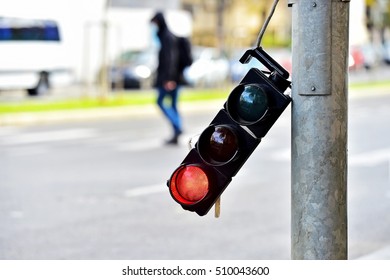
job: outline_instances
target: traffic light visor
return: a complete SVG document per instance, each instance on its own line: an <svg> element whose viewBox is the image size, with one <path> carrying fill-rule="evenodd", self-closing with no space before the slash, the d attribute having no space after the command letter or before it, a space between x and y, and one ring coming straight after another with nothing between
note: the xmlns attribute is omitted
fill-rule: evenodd
<svg viewBox="0 0 390 280"><path fill-rule="evenodd" d="M259 121L265 117L267 113L269 108L269 104L267 94L268 89L266 85L250 84L241 84L234 89L230 95L227 102L227 110L232 118L241 125L250 125L255 123Z"/></svg>
<svg viewBox="0 0 390 280"><path fill-rule="evenodd" d="M185 165L179 167L173 174L169 182L169 186L171 194L174 199L181 204L186 205L191 205L195 204L200 201L203 200L209 191L209 180L204 170L200 167L196 165Z"/></svg>
<svg viewBox="0 0 390 280"><path fill-rule="evenodd" d="M235 158L238 152L239 143L238 138L233 128L227 125L211 125L203 132L199 138L198 144L197 148L200 155L205 162L216 166L225 164L229 162Z"/></svg>

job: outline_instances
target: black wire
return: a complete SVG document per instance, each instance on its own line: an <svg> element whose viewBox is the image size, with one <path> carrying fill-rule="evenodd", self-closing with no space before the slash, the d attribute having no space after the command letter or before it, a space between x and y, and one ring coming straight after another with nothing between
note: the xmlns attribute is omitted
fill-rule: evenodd
<svg viewBox="0 0 390 280"><path fill-rule="evenodd" d="M257 39L256 43L256 47L260 47L263 36L272 17L275 11L277 5L279 1L280 0L274 0L274 2L270 12L259 33Z"/></svg>

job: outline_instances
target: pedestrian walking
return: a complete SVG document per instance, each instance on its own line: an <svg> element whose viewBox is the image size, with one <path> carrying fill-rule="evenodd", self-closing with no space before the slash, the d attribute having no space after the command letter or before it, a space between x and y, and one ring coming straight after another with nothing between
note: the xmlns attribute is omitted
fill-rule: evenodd
<svg viewBox="0 0 390 280"><path fill-rule="evenodd" d="M178 110L179 87L179 83L181 75L178 64L179 56L178 44L176 36L169 30L164 16L162 12L157 12L150 21L156 31L160 44L160 48L158 54L158 64L155 84L158 94L157 103L165 116L169 121L172 127L173 132L171 138L164 143L168 144L178 144L179 137L182 133L182 128L181 117Z"/></svg>

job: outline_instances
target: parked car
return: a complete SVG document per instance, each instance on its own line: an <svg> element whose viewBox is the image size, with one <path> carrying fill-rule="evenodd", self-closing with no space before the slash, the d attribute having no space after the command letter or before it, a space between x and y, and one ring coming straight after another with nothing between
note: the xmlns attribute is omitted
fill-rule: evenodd
<svg viewBox="0 0 390 280"><path fill-rule="evenodd" d="M368 70L373 69L379 66L384 63L385 64L390 64L390 48L387 43L383 44L377 44L365 43L367 44L356 45L350 46L349 67L350 70L357 70L364 69Z"/></svg>
<svg viewBox="0 0 390 280"><path fill-rule="evenodd" d="M157 66L157 50L144 50L140 51L127 51L123 53L118 57L110 68L110 73L111 87L114 89L129 89L150 88L153 84L155 73ZM216 48L196 47L192 47L193 59L193 64L184 71L184 77L189 86L200 87L211 87L216 86L226 81L229 76L229 62L227 58L219 54Z"/></svg>
<svg viewBox="0 0 390 280"><path fill-rule="evenodd" d="M149 50L135 51L127 51L123 53L115 60L114 64L110 69L110 73L111 87L114 89L122 88L127 89L132 89L149 88L152 86L154 79L154 73L157 66L157 55L156 51L147 49Z"/></svg>
<svg viewBox="0 0 390 280"><path fill-rule="evenodd" d="M192 65L185 70L184 75L185 78L189 84L189 85L199 87L211 87L216 86L224 82L228 79L229 75L229 62L227 58L219 53L219 51L215 48L211 48L201 47L195 46L192 50L194 60Z"/></svg>

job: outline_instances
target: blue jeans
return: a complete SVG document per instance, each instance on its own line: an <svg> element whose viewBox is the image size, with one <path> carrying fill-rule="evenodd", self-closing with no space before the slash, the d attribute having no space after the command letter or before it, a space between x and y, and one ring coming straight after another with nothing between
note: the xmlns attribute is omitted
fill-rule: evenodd
<svg viewBox="0 0 390 280"><path fill-rule="evenodd" d="M177 86L174 90L170 91L167 91L164 87L161 86L157 87L158 93L157 103L160 108L164 114L170 122L173 128L175 136L181 133L182 131L181 122L181 118L179 113L177 107L179 88ZM170 97L170 103L164 101L166 97Z"/></svg>

